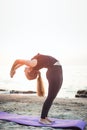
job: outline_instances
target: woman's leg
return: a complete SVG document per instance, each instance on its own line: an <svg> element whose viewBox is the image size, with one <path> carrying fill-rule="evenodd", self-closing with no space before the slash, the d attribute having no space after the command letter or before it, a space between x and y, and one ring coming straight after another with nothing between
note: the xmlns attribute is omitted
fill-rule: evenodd
<svg viewBox="0 0 87 130"><path fill-rule="evenodd" d="M61 68L57 68L59 69L55 71L56 70L47 71L47 77L49 85L48 91L48 95L43 105L42 109L41 118L44 119L47 117L49 110L52 104L60 89L62 84L63 78L62 77Z"/></svg>
<svg viewBox="0 0 87 130"><path fill-rule="evenodd" d="M47 117L49 110L58 92L60 87L58 89L58 86L55 86L54 83L52 84L53 83L49 84L48 96L47 97L43 105L42 109L41 118L45 119L45 117Z"/></svg>

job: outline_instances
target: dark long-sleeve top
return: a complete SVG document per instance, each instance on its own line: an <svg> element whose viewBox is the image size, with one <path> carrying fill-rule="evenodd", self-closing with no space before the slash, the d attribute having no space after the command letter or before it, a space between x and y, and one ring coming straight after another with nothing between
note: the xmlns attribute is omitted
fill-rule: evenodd
<svg viewBox="0 0 87 130"><path fill-rule="evenodd" d="M39 70L43 68L49 68L53 66L53 64L57 62L58 60L51 56L47 55L43 55L38 53L38 54L33 57L32 59L37 59L37 64L34 68L35 70Z"/></svg>

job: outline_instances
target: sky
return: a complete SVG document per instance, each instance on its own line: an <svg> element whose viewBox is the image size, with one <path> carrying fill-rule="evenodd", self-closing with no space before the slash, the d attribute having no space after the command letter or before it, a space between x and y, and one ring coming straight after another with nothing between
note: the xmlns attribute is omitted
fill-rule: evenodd
<svg viewBox="0 0 87 130"><path fill-rule="evenodd" d="M37 54L38 52L44 54L51 55L60 60L61 63L67 65L71 64L82 65L87 65L87 0L35 0L0 0L0 62L1 66L11 64L13 63L15 59L29 59L33 56Z"/></svg>

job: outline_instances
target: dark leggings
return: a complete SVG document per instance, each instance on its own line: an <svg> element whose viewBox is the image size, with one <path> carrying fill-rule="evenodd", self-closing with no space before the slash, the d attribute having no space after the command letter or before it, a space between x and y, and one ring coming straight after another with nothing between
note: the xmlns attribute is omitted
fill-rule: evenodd
<svg viewBox="0 0 87 130"><path fill-rule="evenodd" d="M45 119L45 117L47 117L49 110L53 102L53 101L57 95L61 87L63 79L62 72L62 67L60 66L55 66L53 67L48 69L47 74L46 72L46 76L48 80L49 85L48 90L48 95L43 105L42 109L41 118Z"/></svg>

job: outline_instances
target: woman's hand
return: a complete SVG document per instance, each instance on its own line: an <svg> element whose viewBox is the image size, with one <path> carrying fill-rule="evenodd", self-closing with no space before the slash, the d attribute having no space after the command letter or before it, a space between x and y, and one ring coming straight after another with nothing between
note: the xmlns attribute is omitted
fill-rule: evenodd
<svg viewBox="0 0 87 130"><path fill-rule="evenodd" d="M14 74L16 73L16 69L20 67L21 66L23 65L20 64L15 65L17 66L12 66L10 73L10 77L13 78Z"/></svg>
<svg viewBox="0 0 87 130"><path fill-rule="evenodd" d="M12 66L10 73L10 77L13 78L13 77L16 72L16 68L17 70L20 66L24 65L24 61L23 63L24 60L15 60L15 61Z"/></svg>
<svg viewBox="0 0 87 130"><path fill-rule="evenodd" d="M16 72L15 70L11 70L10 73L10 77L13 78L13 77Z"/></svg>

